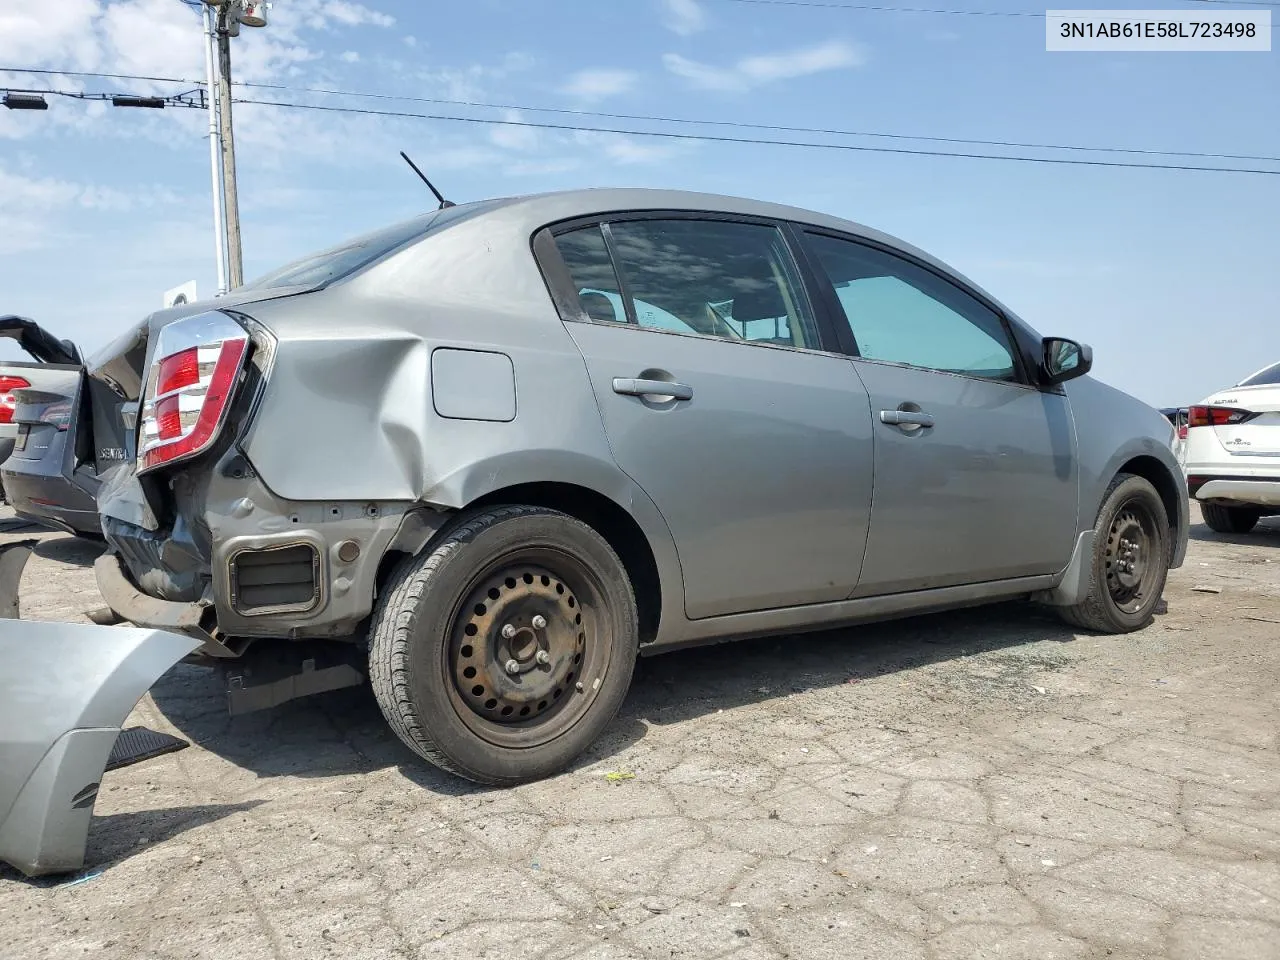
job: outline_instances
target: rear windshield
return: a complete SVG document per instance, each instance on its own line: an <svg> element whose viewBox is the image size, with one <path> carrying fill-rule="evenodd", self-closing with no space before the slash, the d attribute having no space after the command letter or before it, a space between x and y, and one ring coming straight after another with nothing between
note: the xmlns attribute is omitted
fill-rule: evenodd
<svg viewBox="0 0 1280 960"><path fill-rule="evenodd" d="M1241 382L1238 386L1247 386L1280 384L1280 363L1276 363Z"/></svg>
<svg viewBox="0 0 1280 960"><path fill-rule="evenodd" d="M304 257L243 285L240 290L264 290L288 287L320 287L347 276L403 246L447 225L482 212L500 203L497 199L457 205L436 211L366 234L324 251Z"/></svg>
<svg viewBox="0 0 1280 960"><path fill-rule="evenodd" d="M241 290L263 290L276 288L301 286L314 287L329 283L356 270L422 234L438 212L434 212L370 233L328 250L299 259L244 285Z"/></svg>

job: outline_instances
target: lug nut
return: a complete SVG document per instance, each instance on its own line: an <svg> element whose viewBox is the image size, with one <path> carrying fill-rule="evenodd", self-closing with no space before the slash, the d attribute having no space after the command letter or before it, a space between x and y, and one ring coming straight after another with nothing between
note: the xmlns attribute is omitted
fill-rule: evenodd
<svg viewBox="0 0 1280 960"><path fill-rule="evenodd" d="M543 650L539 650L537 653L535 658L537 663L544 666L550 663L550 657L547 651Z"/></svg>
<svg viewBox="0 0 1280 960"><path fill-rule="evenodd" d="M507 624L502 627L501 632L502 637L506 639L510 639L514 637L516 633L516 628L511 624Z"/></svg>
<svg viewBox="0 0 1280 960"><path fill-rule="evenodd" d="M540 630L545 628L547 624L547 620L541 615L535 615L532 619L532 626L536 629Z"/></svg>
<svg viewBox="0 0 1280 960"><path fill-rule="evenodd" d="M520 669L519 663L514 659L510 659L505 663L505 668L508 673L513 675L518 673Z"/></svg>
<svg viewBox="0 0 1280 960"><path fill-rule="evenodd" d="M585 688L583 683L580 681L575 684L575 688L578 693L584 692Z"/></svg>

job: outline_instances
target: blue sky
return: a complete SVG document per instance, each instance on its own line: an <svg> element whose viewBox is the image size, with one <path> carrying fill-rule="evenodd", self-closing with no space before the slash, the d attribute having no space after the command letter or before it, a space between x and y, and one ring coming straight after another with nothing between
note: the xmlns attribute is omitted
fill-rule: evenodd
<svg viewBox="0 0 1280 960"><path fill-rule="evenodd" d="M579 186L630 185L699 189L791 203L859 220L926 248L985 286L1044 333L1074 336L1094 345L1096 375L1157 406L1191 402L1280 358L1280 177L1116 169L669 140L290 110L242 103L235 111L247 277L305 253L427 209L432 199L397 156L404 148L454 201ZM934 136L1280 156L1280 53L1051 54L1044 51L1044 23L1035 17L888 13L712 0L475 0L463 4L402 0L274 0L270 26L233 40L237 79L418 97ZM208 149L202 112L125 110L59 98L43 113L0 112L0 311L26 314L91 351L159 305L163 290L194 278L205 295L215 290ZM0 9L0 65L203 79L199 18L178 0L48 0ZM565 120L548 114L241 89L240 97L509 119ZM112 92L177 92L171 84L0 74L0 86ZM1044 12L1013 0L947 0L947 8ZM895 146L895 141L844 137L846 143ZM1280 162L1218 161L1277 170ZM1164 0L1164 8L1199 9L1186 1ZM657 125L597 120L636 129Z"/></svg>

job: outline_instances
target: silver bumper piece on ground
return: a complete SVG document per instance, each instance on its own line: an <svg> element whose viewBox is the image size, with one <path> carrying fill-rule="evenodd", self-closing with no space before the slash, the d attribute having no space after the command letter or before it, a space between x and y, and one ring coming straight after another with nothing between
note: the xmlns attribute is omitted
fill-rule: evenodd
<svg viewBox="0 0 1280 960"><path fill-rule="evenodd" d="M194 639L156 630L0 619L0 858L30 876L74 870L83 865L91 816L102 776L121 727L137 702L168 669L200 645Z"/></svg>

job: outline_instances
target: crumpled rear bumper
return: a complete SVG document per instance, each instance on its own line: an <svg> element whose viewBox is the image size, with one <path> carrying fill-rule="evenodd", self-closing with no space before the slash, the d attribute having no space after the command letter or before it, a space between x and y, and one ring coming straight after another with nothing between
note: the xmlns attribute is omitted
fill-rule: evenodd
<svg viewBox="0 0 1280 960"><path fill-rule="evenodd" d="M157 679L200 644L195 639L155 630L0 619L0 858L28 875L71 871L83 865L92 810L111 750L130 711Z"/></svg>

